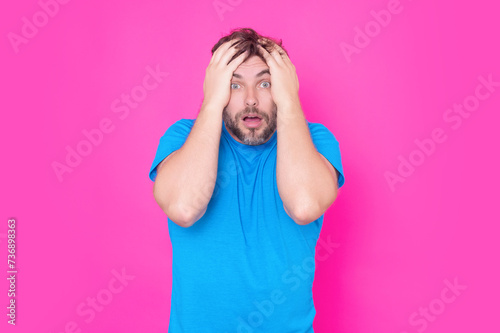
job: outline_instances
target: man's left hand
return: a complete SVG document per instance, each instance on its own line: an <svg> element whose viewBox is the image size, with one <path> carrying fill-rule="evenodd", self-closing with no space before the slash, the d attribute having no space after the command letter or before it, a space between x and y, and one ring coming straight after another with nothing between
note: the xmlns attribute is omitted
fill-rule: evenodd
<svg viewBox="0 0 500 333"><path fill-rule="evenodd" d="M273 99L279 109L293 105L300 105L299 94L298 96L299 84L295 67L290 60L287 54L280 46L273 42L272 41L273 48L270 53L260 45L258 46L269 68L271 76L271 92Z"/></svg>

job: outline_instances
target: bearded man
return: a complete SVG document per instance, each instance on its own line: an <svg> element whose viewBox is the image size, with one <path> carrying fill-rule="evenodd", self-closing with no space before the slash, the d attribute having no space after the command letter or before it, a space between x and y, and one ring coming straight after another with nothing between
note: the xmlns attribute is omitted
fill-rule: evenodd
<svg viewBox="0 0 500 333"><path fill-rule="evenodd" d="M345 183L338 140L323 124L307 122L298 95L299 85L295 68L281 42L261 35L249 28L235 29L215 43L203 85L204 99L196 119L180 119L168 128L161 138L149 175L154 184L153 191L155 200L167 216L169 233L172 245L172 291L169 333L271 332L276 333L313 332L313 320L316 313L312 296L316 248L325 212L337 198L339 189Z"/></svg>

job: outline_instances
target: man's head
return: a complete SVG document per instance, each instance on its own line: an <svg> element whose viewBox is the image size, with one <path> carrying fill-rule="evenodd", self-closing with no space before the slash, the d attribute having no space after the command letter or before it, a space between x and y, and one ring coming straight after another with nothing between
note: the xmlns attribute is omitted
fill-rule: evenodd
<svg viewBox="0 0 500 333"><path fill-rule="evenodd" d="M259 145L265 143L270 138L277 128L277 108L272 98L271 91L271 80L269 69L257 46L259 38L265 38L269 41L259 43L267 50L271 52L274 43L281 46L281 42L268 37L261 36L253 30L248 28L243 28L232 31L230 35L221 38L212 49L212 55L224 42L234 40L239 41L236 47L238 50L229 62L230 62L242 53L248 51L245 61L234 71L230 86L231 96L228 104L223 111L223 118L226 128L236 141L249 145ZM254 116L260 119L254 119L248 116Z"/></svg>

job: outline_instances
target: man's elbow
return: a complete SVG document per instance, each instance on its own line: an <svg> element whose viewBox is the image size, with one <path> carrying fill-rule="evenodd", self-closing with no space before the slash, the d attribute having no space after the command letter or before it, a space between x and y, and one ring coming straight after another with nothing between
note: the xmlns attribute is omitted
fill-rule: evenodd
<svg viewBox="0 0 500 333"><path fill-rule="evenodd" d="M314 221L319 218L322 214L315 213L318 208L309 206L303 204L299 205L293 205L293 208L288 209L284 203L283 207L288 216L296 223L299 225L306 225Z"/></svg>
<svg viewBox="0 0 500 333"><path fill-rule="evenodd" d="M166 205L162 205L158 204L163 211L168 217L171 221L180 226L186 228L191 227L204 213L203 211L201 215L193 213L189 210L184 207L184 208L177 207L177 209L173 209L172 206Z"/></svg>
<svg viewBox="0 0 500 333"><path fill-rule="evenodd" d="M205 212L204 210L201 214L197 214L183 205L181 205L165 201L161 195L159 195L157 191L154 191L154 196L155 200L164 213L166 214L171 221L180 226L186 228L192 226L195 222L201 218Z"/></svg>
<svg viewBox="0 0 500 333"><path fill-rule="evenodd" d="M295 208L288 211L285 206L285 210L290 217L299 225L306 225L320 218L333 203L336 199L338 192L337 188L326 198L322 198L325 200L313 200L308 203L304 200L301 204L295 205Z"/></svg>
<svg viewBox="0 0 500 333"><path fill-rule="evenodd" d="M318 205L308 205L310 206L306 206L298 207L292 214L292 218L297 224L302 225L306 225L316 220L322 216L324 212L320 209Z"/></svg>

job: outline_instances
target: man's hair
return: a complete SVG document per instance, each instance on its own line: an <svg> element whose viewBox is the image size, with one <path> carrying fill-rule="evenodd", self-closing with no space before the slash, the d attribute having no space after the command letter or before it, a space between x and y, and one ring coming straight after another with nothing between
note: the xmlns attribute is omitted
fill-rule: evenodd
<svg viewBox="0 0 500 333"><path fill-rule="evenodd" d="M273 47L273 42L283 48L288 56L288 53L282 45L282 40L280 39L279 41L273 38L264 36L258 33L254 30L250 28L238 28L232 30L230 34L223 37L214 45L211 51L213 55L216 50L224 43L231 40L241 40L238 42L234 42L240 44L236 46L238 50L230 60L229 63L245 51L249 51L244 61L245 61L250 57L255 55L262 59L263 62L266 62L264 58L261 54L257 45L259 44L263 47L269 52L271 52ZM272 41L271 42L265 41L260 43L258 42L259 38L264 38Z"/></svg>

